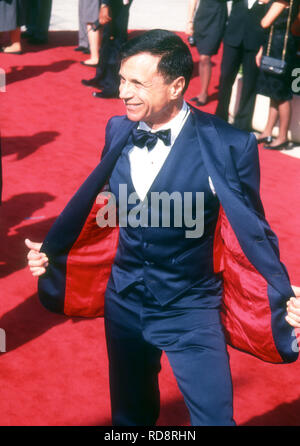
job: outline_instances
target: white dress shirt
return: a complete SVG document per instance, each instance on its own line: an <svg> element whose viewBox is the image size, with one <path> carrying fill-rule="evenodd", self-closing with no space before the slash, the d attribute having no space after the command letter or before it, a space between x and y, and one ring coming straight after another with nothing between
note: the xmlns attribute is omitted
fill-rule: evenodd
<svg viewBox="0 0 300 446"><path fill-rule="evenodd" d="M154 148L150 151L148 151L147 147L141 148L134 146L128 153L129 158L132 182L136 192L140 199L143 200L163 165L173 146L175 141L188 117L190 113L190 109L184 100L182 108L178 114L173 119L156 130L152 130L145 122L141 121L138 126L138 129L155 132L159 130L170 129L171 131L171 146L166 146L163 141L158 138L158 140Z"/></svg>

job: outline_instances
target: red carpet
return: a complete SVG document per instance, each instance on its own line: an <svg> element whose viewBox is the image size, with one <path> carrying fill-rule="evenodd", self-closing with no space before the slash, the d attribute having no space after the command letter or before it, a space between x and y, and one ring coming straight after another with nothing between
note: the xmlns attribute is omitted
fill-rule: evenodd
<svg viewBox="0 0 300 446"><path fill-rule="evenodd" d="M110 425L110 413L106 349L102 319L85 320L68 318L47 312L40 304L36 292L36 282L26 268L24 239L42 240L55 218L98 161L103 142L105 122L113 115L124 113L122 102L118 100L100 100L92 97L92 90L81 85L80 80L94 76L94 69L81 66L78 61L88 58L73 51L76 44L76 33L68 32L51 33L50 43L46 47L26 48L23 56L1 55L0 66L7 71L7 93L0 93L4 185L0 237L0 327L7 332L7 353L0 353L0 426L67 425ZM229 349L233 376L235 419L239 425L300 425L300 363L285 365L267 364L245 354ZM297 244L300 215L299 192L300 160L261 150L262 194L267 215L272 226L279 236L282 258L288 269L293 283L300 285L299 268L300 256ZM159 425L188 425L189 417L166 358L163 356L163 368L160 375L162 408ZM212 100L203 110L215 112L220 58L220 54L214 57L214 78L210 91ZM188 100L197 93L199 81L195 65L195 76L186 95ZM199 58L193 47L195 62Z"/></svg>

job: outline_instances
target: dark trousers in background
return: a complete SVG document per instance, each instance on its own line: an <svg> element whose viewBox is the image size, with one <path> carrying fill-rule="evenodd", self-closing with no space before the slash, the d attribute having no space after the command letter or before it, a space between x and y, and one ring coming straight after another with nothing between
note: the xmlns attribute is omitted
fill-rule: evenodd
<svg viewBox="0 0 300 446"><path fill-rule="evenodd" d="M129 16L129 11L130 5L123 5L123 0L117 0L111 3L111 14L112 18L111 22L104 26L100 53L100 61L96 71L96 77L99 82L99 88L112 96L118 95L119 89L119 59L120 49L127 39L127 32Z"/></svg>
<svg viewBox="0 0 300 446"><path fill-rule="evenodd" d="M47 41L48 37L48 32L50 21L52 5L52 0L27 0L27 14L26 27L29 34L35 39L43 41Z"/></svg>
<svg viewBox="0 0 300 446"><path fill-rule="evenodd" d="M192 425L235 425L232 416L232 385L225 340L220 320L219 309L202 309L197 287L191 289L177 301L162 307L142 284L138 284L120 294L116 293L112 279L107 288L105 299L105 324L109 363L112 422L113 426L151 426L155 424L159 415L160 405L160 396L158 384L158 376L162 351L165 351L189 411Z"/></svg>
<svg viewBox="0 0 300 446"><path fill-rule="evenodd" d="M216 111L216 115L225 120L228 121L229 107L232 89L235 79L241 64L243 71L243 83L240 101L237 113L234 119L233 125L243 130L248 131L252 131L252 119L254 110L256 94L256 84L259 71L255 61L256 51L246 49L242 46L236 47L224 44L222 61L221 66L221 73L219 87L219 101Z"/></svg>

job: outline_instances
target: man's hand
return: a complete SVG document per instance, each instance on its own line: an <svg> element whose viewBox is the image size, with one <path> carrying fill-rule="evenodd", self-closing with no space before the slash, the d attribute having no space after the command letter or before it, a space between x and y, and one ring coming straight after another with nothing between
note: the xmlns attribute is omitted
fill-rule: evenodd
<svg viewBox="0 0 300 446"><path fill-rule="evenodd" d="M295 328L300 328L300 287L292 286L294 293L296 297L292 297L288 300L287 305L287 313L286 320L289 324Z"/></svg>
<svg viewBox="0 0 300 446"><path fill-rule="evenodd" d="M99 12L99 22L101 26L105 25L111 21L110 9L109 8L107 5L102 5Z"/></svg>
<svg viewBox="0 0 300 446"><path fill-rule="evenodd" d="M37 243L33 242L26 238L25 243L25 244L30 250L27 256L28 262L28 266L29 266L33 276L39 276L45 273L46 272L46 268L48 265L48 259L45 253L40 252L41 247L43 243Z"/></svg>

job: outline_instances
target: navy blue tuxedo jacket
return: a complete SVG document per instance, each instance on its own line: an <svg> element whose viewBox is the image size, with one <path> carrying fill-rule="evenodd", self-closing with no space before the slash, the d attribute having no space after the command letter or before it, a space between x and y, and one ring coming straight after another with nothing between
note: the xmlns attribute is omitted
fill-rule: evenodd
<svg viewBox="0 0 300 446"><path fill-rule="evenodd" d="M294 295L286 269L280 261L277 238L270 228L265 218L259 192L259 162L256 140L254 135L238 130L214 116L191 108L199 142L199 147L207 172L211 178L221 205L214 245L214 271L223 273L224 287L222 317L228 343L237 348L250 353L264 360L276 363L291 362L297 359L294 331L285 320L287 299ZM110 119L106 129L106 139L101 161L80 188L57 219L45 239L41 250L47 254L49 263L46 273L39 278L39 296L42 303L49 310L70 315L91 317L103 315L104 295L118 243L118 228L98 228L95 217L101 208L99 197L126 142L131 131L136 124L123 115Z"/></svg>

